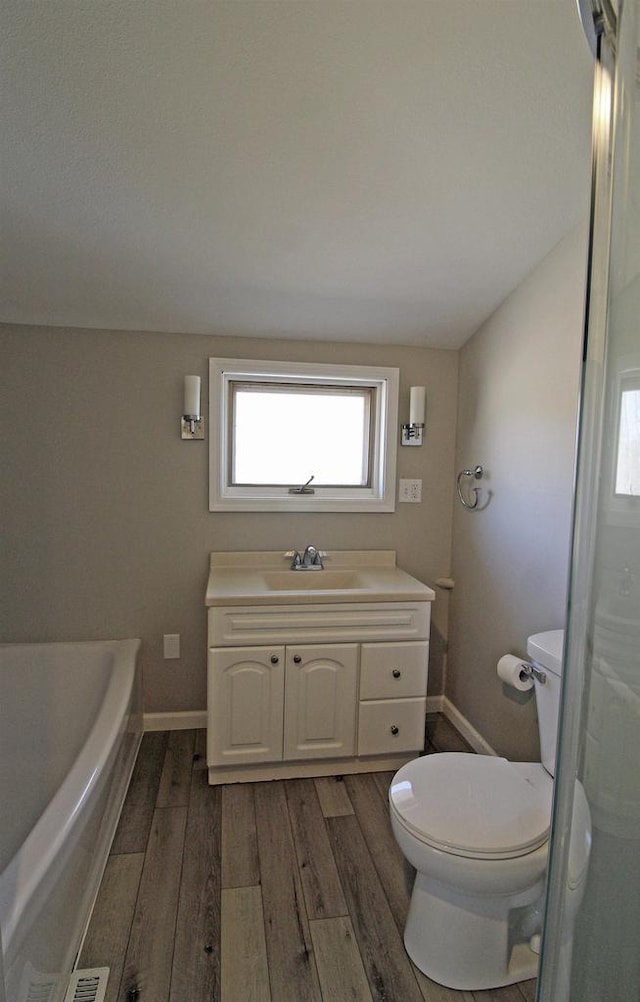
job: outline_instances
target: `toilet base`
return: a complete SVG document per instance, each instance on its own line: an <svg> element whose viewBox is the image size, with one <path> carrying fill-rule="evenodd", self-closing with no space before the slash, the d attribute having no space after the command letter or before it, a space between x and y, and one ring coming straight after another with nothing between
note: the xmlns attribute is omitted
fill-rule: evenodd
<svg viewBox="0 0 640 1002"><path fill-rule="evenodd" d="M537 976L538 957L528 945L528 939L535 930L527 932L525 941L517 941L527 924L526 917L528 908L534 916L541 892L539 885L513 895L478 896L457 894L455 890L417 872L404 935L405 948L411 959L422 972L434 981L448 988L459 990L477 990L497 988Z"/></svg>

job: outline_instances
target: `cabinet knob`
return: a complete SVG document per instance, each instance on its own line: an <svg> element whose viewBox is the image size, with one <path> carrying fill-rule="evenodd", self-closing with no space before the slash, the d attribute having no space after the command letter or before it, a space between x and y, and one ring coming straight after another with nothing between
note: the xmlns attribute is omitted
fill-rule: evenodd
<svg viewBox="0 0 640 1002"><path fill-rule="evenodd" d="M396 668L392 670L392 676L396 679L401 677L401 671Z"/></svg>
<svg viewBox="0 0 640 1002"><path fill-rule="evenodd" d="M271 664L275 665L279 663L279 657L276 655L271 655L270 660Z"/></svg>
<svg viewBox="0 0 640 1002"><path fill-rule="evenodd" d="M300 664L302 661L302 657L299 655L294 655L293 660L295 664Z"/></svg>
<svg viewBox="0 0 640 1002"><path fill-rule="evenodd" d="M396 725L391 725L390 730L393 735L397 735L399 732L399 727Z"/></svg>

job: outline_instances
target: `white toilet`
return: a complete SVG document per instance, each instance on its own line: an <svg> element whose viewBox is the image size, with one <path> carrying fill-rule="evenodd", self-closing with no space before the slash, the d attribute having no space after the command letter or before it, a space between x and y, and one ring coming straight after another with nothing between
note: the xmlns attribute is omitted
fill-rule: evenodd
<svg viewBox="0 0 640 1002"><path fill-rule="evenodd" d="M461 753L441 753L415 759L396 772L389 791L391 822L395 837L406 858L417 870L404 937L405 946L411 959L429 978L451 989L466 990L496 988L535 976L548 850L564 630L557 630L529 637L527 654L546 681L535 680L542 763L512 763L499 757Z"/></svg>

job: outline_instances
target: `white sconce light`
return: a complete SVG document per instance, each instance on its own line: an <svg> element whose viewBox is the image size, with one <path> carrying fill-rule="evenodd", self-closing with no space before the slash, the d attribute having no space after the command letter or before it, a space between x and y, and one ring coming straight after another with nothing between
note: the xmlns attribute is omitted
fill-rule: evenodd
<svg viewBox="0 0 640 1002"><path fill-rule="evenodd" d="M423 431L425 424L426 391L424 386L413 386L410 390L409 422L401 425L401 446L421 446L423 443Z"/></svg>
<svg viewBox="0 0 640 1002"><path fill-rule="evenodd" d="M204 423L200 412L201 378L196 375L185 375L184 380L184 394L183 413L181 421L181 438L187 440L204 439Z"/></svg>

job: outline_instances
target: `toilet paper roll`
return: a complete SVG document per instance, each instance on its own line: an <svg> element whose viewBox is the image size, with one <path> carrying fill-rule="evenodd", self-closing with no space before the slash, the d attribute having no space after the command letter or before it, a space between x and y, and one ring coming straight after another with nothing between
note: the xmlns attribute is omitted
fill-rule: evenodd
<svg viewBox="0 0 640 1002"><path fill-rule="evenodd" d="M497 664L497 674L502 681L520 691L527 691L533 687L533 679L523 674L523 661L510 653L501 657Z"/></svg>

